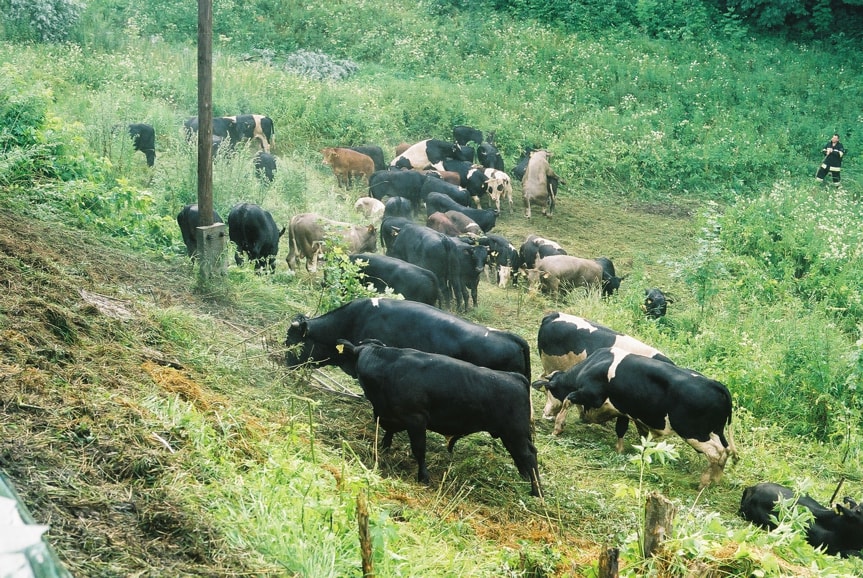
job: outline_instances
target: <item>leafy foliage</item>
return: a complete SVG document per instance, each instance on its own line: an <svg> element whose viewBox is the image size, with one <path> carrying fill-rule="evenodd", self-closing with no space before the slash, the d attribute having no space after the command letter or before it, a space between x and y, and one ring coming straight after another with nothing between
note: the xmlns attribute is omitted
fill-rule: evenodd
<svg viewBox="0 0 863 578"><path fill-rule="evenodd" d="M23 40L33 40L41 42L60 42L65 40L69 37L78 21L84 8L84 4L78 0L7 0L0 4L4 9L7 34L14 39Z"/></svg>

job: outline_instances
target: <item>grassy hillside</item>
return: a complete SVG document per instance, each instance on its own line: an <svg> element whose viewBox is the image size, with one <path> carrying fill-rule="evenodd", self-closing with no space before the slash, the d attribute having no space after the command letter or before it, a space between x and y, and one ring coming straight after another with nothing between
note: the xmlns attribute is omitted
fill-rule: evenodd
<svg viewBox="0 0 863 578"><path fill-rule="evenodd" d="M720 575L813 576L862 574L861 564L816 554L798 536L754 531L735 516L743 488L764 479L803 488L825 503L843 478L843 493L860 497L861 273L856 153L848 154L843 192L811 184L820 146L838 124L851 152L857 143L860 61L850 50L841 63L828 58L831 46L786 45L772 40L659 41L638 35L564 36L540 25L490 15L475 31L458 18L406 12L387 2L358 12L359 2L308 8L304 38L298 18L282 53L234 51L230 38L217 38L214 113L263 112L274 118L279 171L273 186L261 186L251 173L250 151L217 159L214 170L215 206L224 216L235 201L255 201L271 211L280 225L302 210L359 223L351 208L363 189L340 190L317 152L323 145L375 143L389 152L397 142L449 136L452 125L465 122L496 132L509 167L525 144L545 144L556 154L551 164L566 180L553 220L505 210L495 231L518 243L530 232L557 239L574 255L611 257L626 278L619 294L607 300L578 292L556 302L546 296L480 283L480 305L465 317L520 334L532 345L543 314L558 309L590 318L658 346L679 363L727 383L735 399L734 435L743 458L717 487L696 492L703 459L678 439L669 439L680 455L650 442L639 455L634 432L624 455L615 455L611 428L570 423L559 437L544 420L535 425L546 499L533 500L500 444L481 434L462 441L450 457L440 436L429 435L430 487L419 486L405 436L397 436L392 452L375 453L371 409L354 382L337 371L289 371L280 364L285 330L294 313L322 314L328 289L303 271L291 275L280 257L277 274L263 278L231 265L223 283L202 288L185 254L173 216L196 196L195 154L180 137L181 120L195 112L195 49L143 33L147 21L128 20L111 53L85 45L0 45L0 287L0 460L75 576L237 575L360 576L356 515L359 495L369 499L376 573L382 576L589 576L603 545L621 545L623 574L668 576L711 570ZM637 545L643 497L656 489L681 507L671 544L655 561L641 561ZM325 52L324 64L346 57L361 64L353 77L315 79L285 67L292 43ZM157 165L150 171L115 124L148 121L157 129ZM657 285L677 296L668 317L652 323L640 311L643 289Z"/></svg>

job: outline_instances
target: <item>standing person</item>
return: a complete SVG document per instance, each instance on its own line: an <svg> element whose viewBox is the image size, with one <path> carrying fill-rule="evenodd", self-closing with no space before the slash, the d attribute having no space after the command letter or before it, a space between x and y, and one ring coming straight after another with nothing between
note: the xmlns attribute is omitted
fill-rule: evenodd
<svg viewBox="0 0 863 578"><path fill-rule="evenodd" d="M816 174L816 180L822 182L828 171L832 176L833 183L836 187L840 186L842 156L846 153L844 147L839 140L839 134L834 134L831 139L823 148L822 152L825 156Z"/></svg>

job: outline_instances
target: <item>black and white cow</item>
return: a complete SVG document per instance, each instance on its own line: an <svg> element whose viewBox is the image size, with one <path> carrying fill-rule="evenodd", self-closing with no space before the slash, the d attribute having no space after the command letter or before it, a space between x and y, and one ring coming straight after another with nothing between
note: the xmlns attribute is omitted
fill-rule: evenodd
<svg viewBox="0 0 863 578"><path fill-rule="evenodd" d="M224 117L234 119L236 134L231 136L237 144L242 141L258 141L263 151L269 153L274 143L274 124L271 118L267 116L258 114L243 114L232 117ZM215 120L214 118L214 135L215 133Z"/></svg>
<svg viewBox="0 0 863 578"><path fill-rule="evenodd" d="M511 280L515 285L518 272L520 269L521 263L518 251L510 241L503 236L491 234L486 234L483 243L487 244L489 248L489 267L495 271L496 282L500 288L505 288Z"/></svg>
<svg viewBox="0 0 863 578"><path fill-rule="evenodd" d="M564 371L584 361L590 354L601 349L613 347L632 353L672 363L670 359L659 350L642 342L635 338L589 320L563 312L551 312L544 316L541 322L537 337L538 352L543 368L543 376L548 376L557 371ZM561 409L561 402L547 391L547 398L542 417L553 420Z"/></svg>
<svg viewBox="0 0 863 578"><path fill-rule="evenodd" d="M675 301L657 288L651 288L644 291L645 297L642 308L648 318L657 319L666 315L668 304Z"/></svg>
<svg viewBox="0 0 863 578"><path fill-rule="evenodd" d="M187 249L187 253L190 257L194 257L197 252L197 229L200 224L200 216L197 204L186 204L177 215L177 220L184 243ZM214 209L213 214L213 223L223 223L222 218Z"/></svg>
<svg viewBox="0 0 863 578"><path fill-rule="evenodd" d="M270 153L259 151L253 158L253 164L256 175L267 182L273 182L275 173L277 169L277 160L275 156Z"/></svg>
<svg viewBox="0 0 863 578"><path fill-rule="evenodd" d="M422 225L414 224L405 224L399 230L392 244L387 252L388 256L398 258L429 270L436 275L441 296L441 302L448 307L450 302L450 296L454 289L453 284L458 283L459 261L455 244L451 237Z"/></svg>
<svg viewBox="0 0 863 578"><path fill-rule="evenodd" d="M478 129L464 125L456 125L453 129L453 141L462 146L470 142L472 142L477 145L481 144L483 141L483 133Z"/></svg>
<svg viewBox="0 0 863 578"><path fill-rule="evenodd" d="M128 124L128 131L133 143L133 147L135 151L143 152L145 154L147 165L153 168L155 160L155 131L152 125L141 123Z"/></svg>
<svg viewBox="0 0 863 578"><path fill-rule="evenodd" d="M399 168L413 169L420 170L431 168L433 164L443 161L445 159L453 159L457 157L459 153L458 145L454 143L437 139L427 139L414 144L401 154L397 156L391 161L390 165Z"/></svg>
<svg viewBox="0 0 863 578"><path fill-rule="evenodd" d="M361 145L363 146L347 147L359 153L365 154L374 160L374 171L387 170L387 165L384 160L383 150L380 146L374 145Z"/></svg>
<svg viewBox="0 0 863 578"><path fill-rule="evenodd" d="M709 465L699 479L702 488L720 480L729 457L737 458L731 427L732 409L732 396L723 384L693 370L612 347L600 349L590 354L584 362L562 372L556 372L532 385L537 389L545 389L565 405L559 414L554 433L560 433L566 406L572 404L580 407L582 420L599 423L616 418L630 418L643 430L659 437L675 433L698 452L705 455ZM622 452L623 438L629 421L618 419L617 436L617 449ZM728 438L724 433L728 425Z"/></svg>
<svg viewBox="0 0 863 578"><path fill-rule="evenodd" d="M783 500L806 508L814 515L807 527L806 539L809 544L816 548L823 547L828 554L835 555L860 557L863 549L863 510L853 499L846 497L841 504L837 502L832 509L825 507L809 496L796 494L792 489L775 483L759 483L744 490L739 511L741 517L762 527L772 530L777 527L771 516L779 517L778 501Z"/></svg>
<svg viewBox="0 0 863 578"><path fill-rule="evenodd" d="M256 204L250 203L239 203L231 209L228 217L229 239L237 245L235 260L238 266L242 266L245 254L249 260L254 262L256 272L275 272L279 241L286 228L279 230L271 214Z"/></svg>
<svg viewBox="0 0 863 578"><path fill-rule="evenodd" d="M436 277L431 271L396 258L374 253L357 253L349 255L350 261L357 264L363 276L361 281L372 285L377 293L385 293L389 288L396 293L401 294L405 299L432 305L437 305L439 298L439 291Z"/></svg>
<svg viewBox="0 0 863 578"><path fill-rule="evenodd" d="M230 139L230 145L232 146L238 142L240 138L236 123L235 117L213 117L212 122L212 135L214 139L214 144L217 137L222 140L217 141L221 144L225 140ZM184 131L187 141L191 141L198 133L199 123L197 116L188 118L184 122Z"/></svg>
<svg viewBox="0 0 863 578"><path fill-rule="evenodd" d="M340 338L356 343L366 339L376 339L391 346L417 349L446 356L504 372L516 372L530 379L530 351L527 342L516 334L477 324L429 305L413 301L378 298L359 298L316 318L299 315L294 317L288 329L285 344L288 348L284 358L289 368L308 362L325 365L335 365L352 377L357 377L355 362L339 355L336 344Z"/></svg>
<svg viewBox="0 0 863 578"><path fill-rule="evenodd" d="M464 436L483 431L500 440L512 458L520 475L531 484L531 495L542 496L537 461L537 451L532 441L530 395L526 378L518 373L497 371L446 356L412 349L387 347L377 340L357 344L342 339L343 355L354 360L360 385L372 405L375 420L385 432L381 447L390 448L395 433L407 430L413 455L418 463L418 482L429 483L429 475L426 465L426 431L430 430L449 437L448 449L451 453L455 441Z"/></svg>

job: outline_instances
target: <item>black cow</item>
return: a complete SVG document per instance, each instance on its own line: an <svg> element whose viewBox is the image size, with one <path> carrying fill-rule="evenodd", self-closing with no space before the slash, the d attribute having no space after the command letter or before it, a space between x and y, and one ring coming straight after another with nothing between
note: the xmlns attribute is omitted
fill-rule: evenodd
<svg viewBox="0 0 863 578"><path fill-rule="evenodd" d="M548 376L557 371L564 371L582 362L591 354L600 349L612 347L636 354L657 359L672 364L670 359L657 349L629 336L589 320L562 312L552 312L543 317L538 333L537 342L539 355L543 368L543 375ZM553 419L561 409L561 402L547 391L547 400L542 415L547 419Z"/></svg>
<svg viewBox="0 0 863 578"><path fill-rule="evenodd" d="M442 161L445 159L455 159L459 153L458 145L454 143L437 139L428 139L419 142L411 146L401 154L396 157L391 161L390 165L399 168L422 170L429 168L434 164Z"/></svg>
<svg viewBox="0 0 863 578"><path fill-rule="evenodd" d="M402 217L412 219L414 214L412 203L407 198L399 196L394 196L387 199L384 204L384 217Z"/></svg>
<svg viewBox="0 0 863 578"><path fill-rule="evenodd" d="M432 192L444 194L448 196L461 206L466 207L471 204L471 195L466 189L448 182L442 179L432 176L427 176L420 190L420 197L422 201L427 203L427 197Z"/></svg>
<svg viewBox="0 0 863 578"><path fill-rule="evenodd" d="M672 298L666 295L658 288L645 289L645 297L642 308L648 318L657 319L667 314L667 304L675 302Z"/></svg>
<svg viewBox="0 0 863 578"><path fill-rule="evenodd" d="M215 143L215 136L223 140L219 140L220 146L225 139L230 139L231 147L239 141L240 137L234 117L213 117L212 122L212 134ZM187 140L191 141L198 131L199 125L198 117L194 116L187 119L184 123L184 130Z"/></svg>
<svg viewBox="0 0 863 578"><path fill-rule="evenodd" d="M480 130L464 125L456 125L453 129L453 140L459 145L466 145L468 142L472 142L479 146L483 141L483 134Z"/></svg>
<svg viewBox="0 0 863 578"><path fill-rule="evenodd" d="M565 255L568 253L556 242L536 235L530 234L526 239L519 249L519 253L521 261L521 267L526 270L535 268L537 259L553 255Z"/></svg>
<svg viewBox="0 0 863 578"><path fill-rule="evenodd" d="M863 510L853 499L845 497L842 504L836 503L834 508L826 508L808 495L799 496L792 489L773 483L759 483L744 490L739 511L741 517L762 527L772 530L777 526L770 516L779 516L778 500L784 500L806 508L812 512L814 519L808 524L806 538L808 543L816 548L823 547L829 555L852 556L860 557L863 549Z"/></svg>
<svg viewBox="0 0 863 578"><path fill-rule="evenodd" d="M536 150L538 150L534 148L529 147L524 149L519 159L516 163L511 172L514 177L519 181L522 181L530 159L530 154Z"/></svg>
<svg viewBox="0 0 863 578"><path fill-rule="evenodd" d="M705 455L709 465L700 478L701 489L721 479L728 458L738 459L731 428L732 402L730 393L724 385L695 371L613 347L600 349L590 354L584 362L565 371L552 373L547 380L538 380L532 385L537 389L544 388L564 404L564 410L571 404L580 405L582 420L599 423L616 418L630 418L643 430L658 436L676 433L698 452ZM617 449L621 451L628 420L618 419L616 431L618 436ZM558 424L562 424L561 417L566 415L562 410L558 417ZM727 440L725 434L725 426L729 426Z"/></svg>
<svg viewBox="0 0 863 578"><path fill-rule="evenodd" d="M400 196L409 199L415 212L419 212L421 201L420 192L426 176L415 170L397 170L375 171L369 178L369 195L383 202L386 198Z"/></svg>
<svg viewBox="0 0 863 578"><path fill-rule="evenodd" d="M353 150L366 155L373 159L375 171L387 170L387 165L384 160L383 150L380 146L374 145L361 145L363 146L347 147Z"/></svg>
<svg viewBox="0 0 863 578"><path fill-rule="evenodd" d="M504 170L504 164L503 159L496 147L489 143L483 143L478 147L477 156L479 162L483 167L496 169L502 171Z"/></svg>
<svg viewBox="0 0 863 578"><path fill-rule="evenodd" d="M536 449L532 441L530 393L524 376L516 373L496 371L442 355L404 348L387 347L377 341L367 341L356 346L343 339L344 355L355 358L359 383L373 407L375 421L385 432L381 447L390 448L394 433L408 431L413 456L418 461L418 482L429 483L429 474L426 467L426 431L430 430L449 437L448 449L451 453L455 441L470 434L485 431L495 438L499 438L511 456L521 476L531 484L531 495L541 496Z"/></svg>
<svg viewBox="0 0 863 578"><path fill-rule="evenodd" d="M456 153L454 159L473 163L476 157L476 151L473 147L461 145L456 146Z"/></svg>
<svg viewBox="0 0 863 578"><path fill-rule="evenodd" d="M494 269L497 284L502 288L505 288L510 280L510 278L515 285L517 276L521 263L518 251L509 240L502 236L491 234L485 234L485 240L480 240L489 247L489 266Z"/></svg>
<svg viewBox="0 0 863 578"><path fill-rule="evenodd" d="M277 161L275 156L266 152L260 151L255 154L253 161L253 165L256 173L260 178L264 179L268 182L272 182L274 178L274 174L277 169Z"/></svg>
<svg viewBox="0 0 863 578"><path fill-rule="evenodd" d="M527 342L518 335L477 324L429 305L412 301L378 298L360 298L318 317L310 319L302 315L295 315L287 332L285 345L289 348L285 356L286 364L291 367L308 362L336 366L352 377L357 377L355 362L338 354L336 341L343 339L358 343L365 339L377 339L393 347L407 347L440 354L504 372L511 371L530 378L530 351Z"/></svg>
<svg viewBox="0 0 863 578"><path fill-rule="evenodd" d="M415 224L405 224L400 229L386 255L409 262L429 270L437 276L438 286L442 296L441 302L449 307L452 284L458 281L459 262L455 245L452 238L424 226Z"/></svg>
<svg viewBox="0 0 863 578"><path fill-rule="evenodd" d="M261 272L261 268L271 272L275 271L279 240L287 228L279 230L271 214L259 206L251 203L240 203L231 208L228 218L229 239L237 245L235 260L238 266L242 266L244 261L243 254L247 255L249 259L254 262L256 272Z"/></svg>
<svg viewBox="0 0 863 578"><path fill-rule="evenodd" d="M438 304L439 294L436 276L428 270L399 259L373 253L356 253L349 256L350 262L359 263L363 283L371 283L377 293L385 293L390 288L408 300L434 305Z"/></svg>
<svg viewBox="0 0 863 578"><path fill-rule="evenodd" d="M622 278L616 276L614 265L610 259L606 257L599 257L594 259L602 268L602 292L603 296L610 296L619 289Z"/></svg>
<svg viewBox="0 0 863 578"><path fill-rule="evenodd" d="M147 165L153 168L155 160L155 131L152 125L141 123L128 124L128 131L133 143L133 147L135 151L139 151L145 154Z"/></svg>
<svg viewBox="0 0 863 578"><path fill-rule="evenodd" d="M190 257L194 257L197 252L197 231L200 221L200 216L197 204L186 204L177 215L177 220L184 243L187 249L187 253ZM213 223L223 223L222 218L214 209L213 214Z"/></svg>
<svg viewBox="0 0 863 578"><path fill-rule="evenodd" d="M407 225L415 224L411 218L385 216L380 225L380 233L381 245L389 255L392 246L401 228Z"/></svg>
<svg viewBox="0 0 863 578"><path fill-rule="evenodd" d="M467 188L468 180L468 174L474 167L473 163L465 161L452 159L446 159L432 166L434 169L441 172L446 171L457 173L459 174L460 181L460 185Z"/></svg>
<svg viewBox="0 0 863 578"><path fill-rule="evenodd" d="M469 304L469 296L473 301L473 306L477 307L478 287L479 277L484 269L488 256L488 247L481 244L467 242L456 237L454 240L458 256L459 265L456 279L451 281L452 288L456 299L457 307L467 311Z"/></svg>

